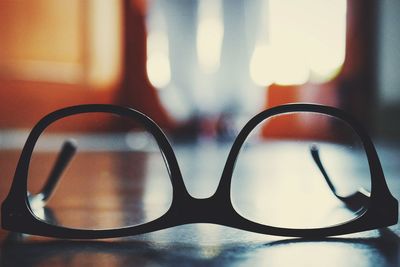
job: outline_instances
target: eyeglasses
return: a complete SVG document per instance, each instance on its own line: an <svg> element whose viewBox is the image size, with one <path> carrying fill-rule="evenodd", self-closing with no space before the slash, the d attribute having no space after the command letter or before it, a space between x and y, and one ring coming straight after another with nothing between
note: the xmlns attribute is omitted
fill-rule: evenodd
<svg viewBox="0 0 400 267"><path fill-rule="evenodd" d="M187 191L173 150L162 130L147 116L131 108L102 104L89 104L69 107L55 111L46 116L37 123L30 133L21 154L10 191L2 206L2 227L7 230L36 235L61 238L80 239L110 238L142 234L180 225L194 223L211 223L263 234L311 238L344 234L374 229L395 224L398 218L398 202L391 194L386 183L378 156L371 140L358 122L341 110L331 107L312 104L291 104L274 107L261 112L250 120L239 133L232 146L216 191L211 197L202 199L192 197ZM61 175L70 163L77 149L73 142L65 141L49 177L41 190L34 194L28 193L28 176L33 152L39 138L50 125L77 115L99 113L134 121L134 126L140 124L155 141L160 150L166 166L172 187L171 204L164 213L143 223L118 227L110 229L82 229L56 224L56 218L47 221L37 213L37 207L44 208L60 179ZM232 179L239 157L251 144L246 141L263 122L271 121L280 116L295 116L299 114L311 114L336 120L348 125L359 139L365 153L371 179L371 188L370 193L365 190L360 190L344 195L337 190L336 178L327 174L335 169L327 170L326 162L321 157L321 148L315 144L308 147L313 163L321 178L327 184L333 198L340 202L345 209L356 212L351 217L321 226L313 224L306 219L301 228L264 222L252 214L248 214L232 202ZM261 130L264 139L278 140L288 129L274 135L271 127L264 126ZM310 138L310 134L305 134L295 127L296 132L290 134L302 136L299 140ZM286 195L288 206L294 205L294 196ZM257 188L273 193L273 183L270 188ZM248 191L246 200L251 200L252 191ZM243 187L235 191L244 190L248 181L243 181ZM269 203L279 209L279 203ZM329 141L333 136L325 136L324 139ZM260 146L256 145L257 149L269 149ZM288 210L289 215L296 210ZM316 123L323 124L323 120ZM268 172L263 174L268 177ZM305 166L297 166L301 169ZM78 188L79 184L73 185ZM85 212L83 216L88 216Z"/></svg>

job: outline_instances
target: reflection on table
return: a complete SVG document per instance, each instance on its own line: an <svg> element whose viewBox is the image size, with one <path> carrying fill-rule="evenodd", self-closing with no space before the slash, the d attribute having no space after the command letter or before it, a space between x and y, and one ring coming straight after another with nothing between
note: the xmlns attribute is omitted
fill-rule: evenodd
<svg viewBox="0 0 400 267"><path fill-rule="evenodd" d="M146 266L223 266L228 265L249 266L258 265L345 266L398 266L399 248L399 239L396 233L388 229L317 240L303 240L262 235L210 224L190 224L132 237L94 241L72 241L2 233L1 258L2 266L80 266L85 265L108 266L125 266L130 264ZM66 170L53 196L48 203L51 212L45 214L43 209L36 209L36 215L43 218L47 214L49 222L71 227L100 229L134 225L152 220L163 214L171 204L172 190L165 164L158 150L148 147L112 150L80 148ZM333 196L310 155L310 146L316 142L268 142L247 144L238 158L232 182L232 201L236 210L242 215L254 220L280 224L288 227L299 226L314 227L325 223L332 224L349 220L356 216ZM201 142L196 144L176 144L174 147L188 191L195 197L203 198L212 195L217 186L231 145L208 142ZM370 180L363 161L354 149L327 142L318 142L321 158L343 194L350 192L362 186L368 189ZM59 152L59 145L39 151L32 160L29 179L29 189L34 193L41 187ZM16 151L1 151L0 156L2 164L6 165L2 172L9 183L18 155ZM1 192L3 199L9 186L2 186ZM105 147L108 140L100 138Z"/></svg>

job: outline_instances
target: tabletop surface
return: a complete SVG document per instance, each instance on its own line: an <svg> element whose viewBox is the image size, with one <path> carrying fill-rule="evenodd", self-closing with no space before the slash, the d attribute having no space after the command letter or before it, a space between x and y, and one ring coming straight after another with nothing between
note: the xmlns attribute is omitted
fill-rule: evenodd
<svg viewBox="0 0 400 267"><path fill-rule="evenodd" d="M227 227L209 224L189 224L131 237L96 240L69 240L23 235L0 230L0 266L258 266L262 265L275 266L399 266L400 260L399 224L378 230L312 240L256 234ZM128 194L125 189L131 188L129 183L108 184L106 179L109 173L105 168L101 177L95 183L88 178L94 171L99 172L100 165L117 171L115 175L133 174L139 177L151 173L158 178L162 168L153 163L154 159L147 159L142 171L124 162L131 161L136 157L124 155L117 164L111 164L109 160L99 156L99 151L95 151L95 155L85 154L81 157L81 166L77 162L69 171L72 180L62 183L50 205L55 211L55 215L58 219L57 224L79 227L90 227L91 223L101 228L117 227L121 224L135 224L142 220L150 220L161 214L170 201L169 194L170 186L157 178L150 182L142 181L148 187L157 188L154 192L146 190ZM192 144L173 145L189 193L195 197L202 198L212 195L217 186L230 148L229 144L218 144L208 141ZM399 200L400 194L399 165L400 145L395 143L378 143L377 148L391 193ZM20 149L0 149L0 201L4 199L9 189L20 153ZM97 194L85 193L89 197L97 199L99 195L108 202L107 210L111 212L113 220L101 220L95 221L98 201L75 202L62 196L73 195L80 187L88 191L93 189ZM48 171L41 162L48 162L49 153L44 153L36 161L38 167L31 170L33 176ZM251 196L256 195L255 188L248 188L244 182L237 182L233 187L232 192L244 192ZM120 208L124 213L128 211L137 215L129 218L114 211ZM141 197L139 206L124 204L135 199L136 195ZM256 220L264 220L250 209L248 215ZM239 164L238 176L243 168L243 173L248 174L248 168ZM307 165L300 162L298 157L294 157L293 162L302 167ZM38 186L33 182L27 181L31 189L36 191ZM92 165L86 160L93 156L97 165ZM275 152L270 161L280 155ZM240 205L241 198L239 196L236 206ZM91 211L90 219L86 218ZM242 158L249 162L253 160ZM274 183L279 188L279 182ZM148 209L154 206L159 208ZM248 206L244 205L242 211Z"/></svg>

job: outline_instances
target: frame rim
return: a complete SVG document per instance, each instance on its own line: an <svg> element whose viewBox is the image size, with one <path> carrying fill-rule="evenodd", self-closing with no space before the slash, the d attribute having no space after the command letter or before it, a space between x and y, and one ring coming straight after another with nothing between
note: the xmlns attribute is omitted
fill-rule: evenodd
<svg viewBox="0 0 400 267"><path fill-rule="evenodd" d="M249 120L236 137L227 158L217 189L213 195L207 198L199 199L192 197L186 189L175 154L167 138L159 126L145 114L131 108L107 104L91 104L72 106L57 110L43 117L32 129L22 150L10 191L2 206L2 227L14 231L44 236L61 238L80 239L110 238L127 236L151 232L179 225L194 223L212 223L258 233L271 235L312 238L350 233L373 229L397 223L398 201L390 194L377 153L371 139L361 125L353 118L342 110L332 107L314 104L302 103L295 103L278 106L267 109L259 113ZM95 112L105 112L133 118L139 121L155 138L159 146L170 176L172 187L172 202L168 210L158 218L149 222L137 225L111 229L92 230L68 228L49 224L35 216L30 207L27 196L27 179L30 159L37 140L46 127L58 119L77 114ZM246 219L236 211L232 204L231 195L231 184L234 167L242 146L251 131L264 120L272 116L293 112L315 112L339 118L349 124L360 137L366 153L371 176L371 190L370 207L362 214L349 221L328 227L303 229L276 227L262 224ZM381 206L389 208L388 212L382 212Z"/></svg>

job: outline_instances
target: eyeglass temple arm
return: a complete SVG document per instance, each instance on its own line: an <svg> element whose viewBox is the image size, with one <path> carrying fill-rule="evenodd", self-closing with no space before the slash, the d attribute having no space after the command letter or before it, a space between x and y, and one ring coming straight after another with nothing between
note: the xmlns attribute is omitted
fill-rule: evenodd
<svg viewBox="0 0 400 267"><path fill-rule="evenodd" d="M339 199L344 202L349 209L356 211L364 207L364 208L368 207L370 196L369 198L370 193L366 189L362 188L356 192L348 196L343 197L338 194L336 189L332 182L323 165L320 158L318 145L311 145L310 150L311 154L315 163L318 167L320 171L328 185L332 193Z"/></svg>
<svg viewBox="0 0 400 267"><path fill-rule="evenodd" d="M39 193L35 195L31 196L31 201L35 202L38 201L42 202L43 204L50 198L56 187L62 175L72 158L76 154L77 146L74 140L70 139L65 141L53 167L43 187Z"/></svg>

